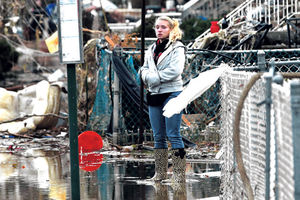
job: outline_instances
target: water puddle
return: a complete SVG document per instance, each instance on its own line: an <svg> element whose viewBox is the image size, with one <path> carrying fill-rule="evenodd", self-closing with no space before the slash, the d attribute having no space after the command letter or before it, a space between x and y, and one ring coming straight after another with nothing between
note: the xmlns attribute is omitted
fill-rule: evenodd
<svg viewBox="0 0 300 200"><path fill-rule="evenodd" d="M154 161L148 153L142 152L138 152L122 153L114 151L104 151L80 156L80 198L86 200L149 200L186 199L190 200L214 197L219 196L219 166L218 161L211 160L207 161L196 159L188 159L187 164L187 183L174 188L170 183L159 184L155 184L147 179L152 177L154 173ZM71 190L70 185L70 161L67 142L54 139L42 139L37 142L31 142L29 143L25 140L7 140L0 145L0 200L6 200L52 199L58 200L70 199ZM168 173L171 177L171 165Z"/></svg>

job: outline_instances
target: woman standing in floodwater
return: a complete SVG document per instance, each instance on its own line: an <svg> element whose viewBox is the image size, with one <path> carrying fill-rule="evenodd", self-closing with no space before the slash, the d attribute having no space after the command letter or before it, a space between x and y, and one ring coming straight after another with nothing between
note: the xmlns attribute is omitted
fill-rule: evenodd
<svg viewBox="0 0 300 200"><path fill-rule="evenodd" d="M145 62L139 72L143 81L147 88L147 99L150 121L154 136L155 175L152 179L155 181L160 181L167 179L168 157L168 146L167 141L171 142L171 154L173 166L173 175L171 180L174 182L179 183L185 182L186 153L184 149L184 144L180 132L181 117L182 113L174 115L171 118L163 117L163 108L169 100L179 95L183 89L182 73L184 68L185 60L185 46L179 41L182 36L182 31L180 30L178 21L164 16L157 19L154 27L157 39L155 43L150 46L145 55Z"/></svg>

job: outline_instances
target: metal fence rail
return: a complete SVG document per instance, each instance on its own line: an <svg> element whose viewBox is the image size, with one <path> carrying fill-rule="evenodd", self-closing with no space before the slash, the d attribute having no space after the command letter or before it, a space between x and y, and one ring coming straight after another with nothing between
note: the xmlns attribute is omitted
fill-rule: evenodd
<svg viewBox="0 0 300 200"><path fill-rule="evenodd" d="M272 176L274 183L278 178L278 183L272 185L277 188L277 193L278 199L294 199L294 188L293 169L294 165L293 160L293 155L292 122L293 124L292 118L290 86L288 83L283 86L281 86L274 84L274 86L272 98L274 115L272 126L273 124L272 138L273 146L277 145L276 154L273 150L273 158L277 157L276 161L275 158L272 163L272 168L276 169L277 173Z"/></svg>

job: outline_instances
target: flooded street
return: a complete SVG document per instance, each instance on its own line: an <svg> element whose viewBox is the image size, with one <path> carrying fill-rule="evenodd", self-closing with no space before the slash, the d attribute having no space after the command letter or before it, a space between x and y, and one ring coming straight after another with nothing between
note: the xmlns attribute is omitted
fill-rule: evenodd
<svg viewBox="0 0 300 200"><path fill-rule="evenodd" d="M80 179L81 189L80 193L81 199L90 200L123 200L131 199L129 200L187 199L189 200L206 198L213 199L219 195L219 165L217 160L187 159L187 182L179 188L172 188L171 183L155 184L147 179L152 177L154 173L154 161L149 152L143 151L124 152L112 151L102 151L79 156L80 164ZM64 140L49 138L43 139L35 139L34 142L23 139L2 139L1 145L0 162L0 200L54 199L57 200L67 199L71 199L70 176L70 161L68 147L68 141ZM171 177L171 165L168 171Z"/></svg>

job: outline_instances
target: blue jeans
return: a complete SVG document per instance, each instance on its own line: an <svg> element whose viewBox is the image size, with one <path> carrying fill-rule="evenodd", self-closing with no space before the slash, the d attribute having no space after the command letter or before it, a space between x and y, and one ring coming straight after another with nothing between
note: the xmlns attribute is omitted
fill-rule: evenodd
<svg viewBox="0 0 300 200"><path fill-rule="evenodd" d="M171 141L170 142L172 147L172 149L184 148L184 144L182 140L182 138L180 134L180 129L182 113L173 115L171 118L164 117L162 109L170 99L176 97L182 92L178 91L180 92L174 92L170 94L170 95L165 101L162 106L148 106L149 111L149 115L150 121L154 136L154 148L157 149L168 149L167 140Z"/></svg>

